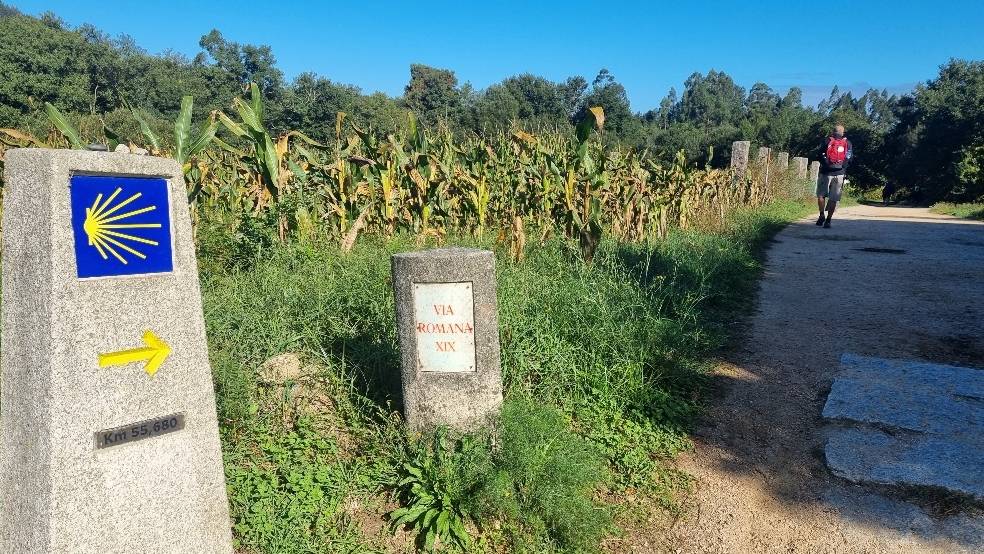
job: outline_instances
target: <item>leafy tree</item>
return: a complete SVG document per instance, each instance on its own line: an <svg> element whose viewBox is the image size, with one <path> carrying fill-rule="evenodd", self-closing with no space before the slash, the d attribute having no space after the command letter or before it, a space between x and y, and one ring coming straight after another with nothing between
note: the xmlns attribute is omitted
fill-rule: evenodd
<svg viewBox="0 0 984 554"><path fill-rule="evenodd" d="M502 127L512 121L517 121L526 126L554 126L566 124L571 116L568 94L580 98L579 85L569 79L567 83L554 83L544 78L528 74L522 74L505 79L500 83L491 86L480 95L476 102L476 130Z"/></svg>
<svg viewBox="0 0 984 554"><path fill-rule="evenodd" d="M705 76L695 72L687 79L679 108L681 118L706 127L727 125L734 126L738 124L742 116L745 97L744 89L736 84L726 73L712 70Z"/></svg>
<svg viewBox="0 0 984 554"><path fill-rule="evenodd" d="M568 78L561 86L561 92L565 112L568 118L572 117L576 114L583 102L583 98L588 86L587 80L580 76L574 76Z"/></svg>
<svg viewBox="0 0 984 554"><path fill-rule="evenodd" d="M212 74L219 81L215 84L235 94L245 89L250 83L255 82L264 96L268 98L276 98L283 85L283 74L276 66L276 61L269 46L245 45L226 40L218 30L214 29L200 39L199 44L204 51L195 58L195 65L206 66L210 60L219 71Z"/></svg>
<svg viewBox="0 0 984 554"><path fill-rule="evenodd" d="M948 199L958 201L984 198L984 185L976 169L980 167L979 149L984 145L984 61L952 60L941 68L937 78L917 87L912 103L903 103L898 111L900 121L893 130L892 146L897 149L898 160L892 175L900 185L909 189L919 199L929 201Z"/></svg>
<svg viewBox="0 0 984 554"><path fill-rule="evenodd" d="M359 96L353 108L353 119L361 128L373 130L378 134L384 135L396 132L407 121L407 111L397 100L379 92L366 96Z"/></svg>
<svg viewBox="0 0 984 554"><path fill-rule="evenodd" d="M617 82L609 70L602 68L592 83L591 91L582 100L582 113L592 106L600 106L604 109L605 117L605 133L613 135L614 139L619 139L630 144L636 144L642 141L642 121L631 112L627 93L623 85Z"/></svg>
<svg viewBox="0 0 984 554"><path fill-rule="evenodd" d="M325 141L334 137L337 112L353 113L361 96L360 90L354 86L337 84L325 78L309 73L302 73L284 91L281 97L280 113L272 125L279 130L301 129L315 140Z"/></svg>
<svg viewBox="0 0 984 554"><path fill-rule="evenodd" d="M420 64L413 64L410 69L411 75L410 81L405 89L404 100L408 108L414 111L425 124L433 125L440 121L457 122L461 115L462 94L458 87L458 81L453 71L431 67Z"/></svg>
<svg viewBox="0 0 984 554"><path fill-rule="evenodd" d="M90 105L91 77L86 61L92 58L91 47L80 34L64 31L59 23L14 14L0 17L0 75L4 75L0 82L0 127L16 127L23 116L47 102L58 105L64 112L88 112Z"/></svg>
<svg viewBox="0 0 984 554"><path fill-rule="evenodd" d="M16 16L21 14L17 9L2 2L0 2L0 18Z"/></svg>

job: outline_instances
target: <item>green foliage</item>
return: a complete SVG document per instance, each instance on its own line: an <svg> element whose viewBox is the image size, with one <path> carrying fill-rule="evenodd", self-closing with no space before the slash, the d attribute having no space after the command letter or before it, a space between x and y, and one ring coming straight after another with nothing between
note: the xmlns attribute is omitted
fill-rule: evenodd
<svg viewBox="0 0 984 554"><path fill-rule="evenodd" d="M480 502L485 511L502 519L515 519L520 526L512 530L514 543L518 546L526 542L521 535L528 534L564 551L583 552L598 550L601 538L610 530L610 513L593 498L608 474L603 455L595 445L569 430L569 422L558 409L528 399L515 396L503 406L501 421L501 447L496 460L497 471Z"/></svg>
<svg viewBox="0 0 984 554"><path fill-rule="evenodd" d="M938 78L917 89L914 95L914 110L897 131L901 137L899 183L916 189L923 201L943 200L974 201L984 196L984 181L980 172L984 148L984 61L952 60L941 68Z"/></svg>
<svg viewBox="0 0 984 554"><path fill-rule="evenodd" d="M473 437L468 436L452 441L443 429L439 429L427 443L418 444L410 460L404 463L401 469L402 477L394 486L404 505L390 513L391 525L395 528L407 525L417 534L420 547L429 551L442 544L467 548L470 538L465 528L466 518L476 519L476 514L469 512L465 504L476 494L484 474L492 470L490 454L486 446Z"/></svg>
<svg viewBox="0 0 984 554"><path fill-rule="evenodd" d="M510 550L545 549L567 552L598 551L601 538L612 528L609 509L594 498L607 478L607 463L598 445L571 431L569 420L560 410L520 397L510 397L504 405L499 423L491 435L485 432L451 439L443 429L411 445L410 460L402 465L396 487L402 506L390 514L393 527L408 526L417 534L419 545L427 551L441 545L450 545L463 549L472 544L465 525L496 537L499 527Z"/></svg>
<svg viewBox="0 0 984 554"><path fill-rule="evenodd" d="M181 108L178 118L175 123L175 146L174 159L184 166L185 161L201 153L212 141L218 128L218 123L213 119L203 122L202 126L197 135L192 134L191 125L193 102L193 96L183 96L181 104ZM146 126L141 122L141 130Z"/></svg>
<svg viewBox="0 0 984 554"><path fill-rule="evenodd" d="M446 69L435 68L420 64L413 64L410 68L410 81L406 87L404 94L404 100L407 106L417 114L425 124L434 125L440 121L449 122L456 122L461 115L462 98L454 72Z"/></svg>
<svg viewBox="0 0 984 554"><path fill-rule="evenodd" d="M78 132L75 128L56 107L51 104L46 102L45 107L46 112L51 122L58 130L69 142L72 148L77 149L82 149L86 147L82 142Z"/></svg>
<svg viewBox="0 0 984 554"><path fill-rule="evenodd" d="M934 213L950 215L959 217L984 221L984 203L964 203L960 204L948 203L937 203L931 207L930 211Z"/></svg>
<svg viewBox="0 0 984 554"><path fill-rule="evenodd" d="M249 455L226 455L226 479L237 541L240 546L281 553L304 553L316 550L319 544L330 544L347 533L344 527L339 528L341 503L349 486L345 468L337 463L338 447L313 429L308 422L301 420L294 429L283 432L258 426L254 429L253 448Z"/></svg>
<svg viewBox="0 0 984 554"><path fill-rule="evenodd" d="M408 438L396 422L399 393L397 344L389 263L390 253L417 248L414 236L398 235L386 241L370 237L345 256L324 243L277 245L276 219L255 221L248 248L229 248L239 240L222 226L200 225L198 235L204 305L236 536L244 552L312 552L365 551L375 544L352 521L380 519L386 510L372 508L377 494L419 471L400 488L401 507L438 509L426 524L417 517L426 544L428 528L437 536L436 518L446 512L449 532L453 514L469 534L469 550L591 552L611 529L611 508L601 498L636 498L674 509L673 495L689 485L686 479L668 468L667 459L687 446L686 432L699 407L704 355L721 343L735 314L747 309L758 267L754 253L782 223L803 213L801 204L784 203L735 213L722 232L673 231L665 241L629 246L610 239L603 242L591 267L578 262L574 245L557 238L532 251L525 261L512 263L503 248L498 253L500 338L507 400L497 434ZM299 352L319 368L301 387L331 401L307 417L288 418L296 389L265 386L256 376L261 363L282 352ZM494 247L490 238L448 237L449 244ZM449 549L459 549L452 533L439 541Z"/></svg>

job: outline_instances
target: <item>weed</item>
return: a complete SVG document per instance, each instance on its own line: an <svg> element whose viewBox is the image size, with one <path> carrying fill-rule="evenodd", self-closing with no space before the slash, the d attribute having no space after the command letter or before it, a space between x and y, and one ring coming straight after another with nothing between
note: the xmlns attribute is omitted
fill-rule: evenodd
<svg viewBox="0 0 984 554"><path fill-rule="evenodd" d="M403 464L404 477L394 486L404 505L390 513L393 528L408 525L418 534L420 546L429 551L441 543L466 548L469 543L469 536L465 528L466 518L476 516L467 508L467 503L481 486L482 476L491 471L491 460L488 449L476 438L468 435L452 441L443 429L439 429L428 443L418 444L413 458Z"/></svg>

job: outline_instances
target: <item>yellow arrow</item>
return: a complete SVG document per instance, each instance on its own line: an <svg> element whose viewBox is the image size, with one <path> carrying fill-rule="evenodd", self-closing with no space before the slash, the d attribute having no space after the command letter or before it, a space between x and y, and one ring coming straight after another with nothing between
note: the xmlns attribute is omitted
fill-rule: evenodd
<svg viewBox="0 0 984 554"><path fill-rule="evenodd" d="M147 347L138 348L103 354L99 354L99 366L103 368L111 366L123 365L147 360L143 370L152 378L171 352L171 348L151 331L147 330L142 337Z"/></svg>

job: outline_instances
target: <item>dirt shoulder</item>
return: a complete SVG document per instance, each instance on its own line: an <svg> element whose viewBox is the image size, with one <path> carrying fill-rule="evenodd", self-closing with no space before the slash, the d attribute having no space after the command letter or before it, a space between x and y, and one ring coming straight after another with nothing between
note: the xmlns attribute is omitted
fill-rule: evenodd
<svg viewBox="0 0 984 554"><path fill-rule="evenodd" d="M820 414L843 353L927 361L984 368L984 223L931 214L927 209L857 205L837 212L831 229L820 229L811 219L799 221L779 234L767 255L766 270L760 286L756 313L747 321L743 339L718 370L719 392L695 434L695 450L680 460L680 467L697 478L694 493L684 500L685 516L667 525L661 550L675 552L966 552L984 550L984 516L971 510L943 517L937 510L901 500L897 494L883 495L831 476L823 461L824 425Z"/></svg>

